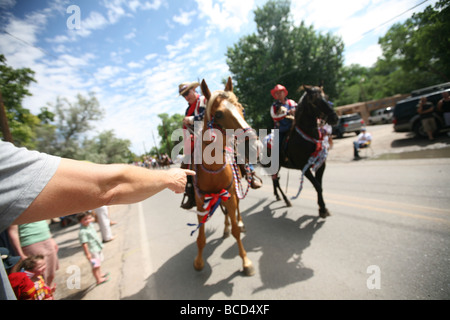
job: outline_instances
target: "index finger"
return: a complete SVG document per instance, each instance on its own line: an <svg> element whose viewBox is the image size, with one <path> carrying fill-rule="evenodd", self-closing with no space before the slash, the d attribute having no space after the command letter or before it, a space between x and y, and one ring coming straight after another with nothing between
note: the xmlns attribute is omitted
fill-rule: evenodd
<svg viewBox="0 0 450 320"><path fill-rule="evenodd" d="M196 174L196 172L191 170L184 170L185 173L189 176L197 175Z"/></svg>

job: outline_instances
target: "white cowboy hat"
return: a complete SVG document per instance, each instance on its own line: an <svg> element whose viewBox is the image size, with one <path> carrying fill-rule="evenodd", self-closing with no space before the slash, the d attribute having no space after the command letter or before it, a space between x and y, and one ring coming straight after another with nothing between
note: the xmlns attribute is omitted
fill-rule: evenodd
<svg viewBox="0 0 450 320"><path fill-rule="evenodd" d="M197 82L195 82L189 83L191 82L187 82L179 85L179 96L181 96L190 90L196 88L201 85Z"/></svg>

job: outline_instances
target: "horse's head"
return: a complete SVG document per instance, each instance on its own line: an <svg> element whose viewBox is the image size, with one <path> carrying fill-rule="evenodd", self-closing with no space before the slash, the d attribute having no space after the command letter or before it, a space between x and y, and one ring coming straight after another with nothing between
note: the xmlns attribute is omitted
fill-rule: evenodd
<svg viewBox="0 0 450 320"><path fill-rule="evenodd" d="M296 121L300 121L302 117L306 112L315 118L320 118L327 122L328 124L333 125L337 123L338 117L336 113L333 108L327 100L324 92L322 87L312 86L303 85L301 88L305 90L304 94L299 100L295 118L296 118Z"/></svg>
<svg viewBox="0 0 450 320"><path fill-rule="evenodd" d="M248 153L259 155L261 144L255 132L247 123L244 116L244 109L233 92L233 86L231 77L229 77L224 91L219 90L211 93L204 79L201 84L202 93L207 100L207 105L205 113L205 118L204 129L214 128L225 134L230 130L234 132L234 137L238 139L238 143L242 141L249 145L249 149L246 148L246 159L250 158Z"/></svg>

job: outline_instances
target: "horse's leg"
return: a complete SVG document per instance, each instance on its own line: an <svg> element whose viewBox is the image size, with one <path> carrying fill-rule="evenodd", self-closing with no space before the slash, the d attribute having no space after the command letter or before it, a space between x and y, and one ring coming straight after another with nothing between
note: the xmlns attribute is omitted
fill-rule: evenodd
<svg viewBox="0 0 450 320"><path fill-rule="evenodd" d="M239 250L239 254L242 259L243 263L243 271L246 276L251 276L255 274L254 268L252 263L250 259L249 259L241 241L240 236L241 231L237 223L236 218L236 212L238 204L236 195L233 195L226 203L226 205L231 223L232 229L232 233L237 243Z"/></svg>
<svg viewBox="0 0 450 320"><path fill-rule="evenodd" d="M224 230L223 235L223 239L225 239L229 237L231 233L230 227L230 223L228 214L225 215Z"/></svg>
<svg viewBox="0 0 450 320"><path fill-rule="evenodd" d="M277 174L273 175L272 176L273 187L275 198L276 196L276 201L282 200L281 199L278 194L277 189L277 185L279 185L278 180L279 179Z"/></svg>
<svg viewBox="0 0 450 320"><path fill-rule="evenodd" d="M290 201L284 193L280 185L279 180L280 179L278 175L277 174L277 179L275 180L274 181L276 189L278 189L280 192L284 201L285 201L287 207L292 207L292 205Z"/></svg>
<svg viewBox="0 0 450 320"><path fill-rule="evenodd" d="M203 270L204 266L204 262L202 254L203 254L203 250L205 246L206 242L205 230L205 226L203 225L198 229L198 233L197 242L198 252L197 256L194 261L194 266L195 270L199 271ZM203 220L202 216L197 215L198 219L198 223L199 223Z"/></svg>
<svg viewBox="0 0 450 320"><path fill-rule="evenodd" d="M220 205L220 207L225 217L224 226L223 239L225 239L229 237L231 233L230 226L230 224L227 209L223 204L222 202Z"/></svg>
<svg viewBox="0 0 450 320"><path fill-rule="evenodd" d="M313 185L316 191L318 196L319 214L320 218L325 218L331 215L326 207L323 197L323 192L321 182L322 178L325 168L324 164L316 173L316 177L312 174L311 170L306 170L308 171L304 174Z"/></svg>
<svg viewBox="0 0 450 320"><path fill-rule="evenodd" d="M246 231L245 225L244 225L240 211L239 204L239 199L237 199L237 219L238 227L239 227L241 232L245 233Z"/></svg>

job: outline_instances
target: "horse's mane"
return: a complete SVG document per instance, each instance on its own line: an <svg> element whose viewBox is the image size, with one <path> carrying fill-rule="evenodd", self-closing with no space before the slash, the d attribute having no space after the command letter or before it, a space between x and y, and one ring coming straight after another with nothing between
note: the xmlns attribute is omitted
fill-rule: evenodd
<svg viewBox="0 0 450 320"><path fill-rule="evenodd" d="M211 120L211 114L212 108L215 102L218 98L226 99L226 100L242 109L243 109L243 106L238 102L238 98L237 97L233 92L229 91L224 91L218 90L214 92L213 92L209 100L208 101L206 108L206 115L208 120Z"/></svg>

